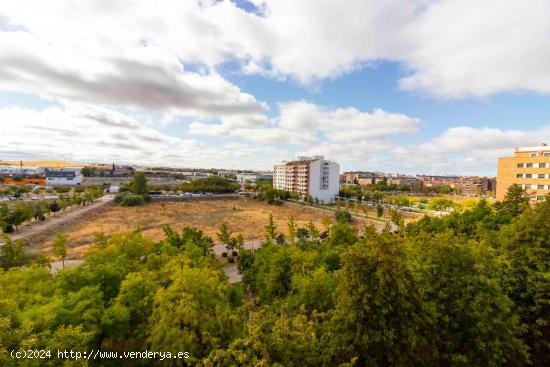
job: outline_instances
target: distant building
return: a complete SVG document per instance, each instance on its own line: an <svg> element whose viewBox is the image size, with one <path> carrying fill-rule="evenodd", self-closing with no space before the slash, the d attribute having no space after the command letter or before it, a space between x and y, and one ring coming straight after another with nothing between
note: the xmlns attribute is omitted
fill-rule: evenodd
<svg viewBox="0 0 550 367"><path fill-rule="evenodd" d="M255 183L257 179L257 174L253 173L244 173L242 174L238 174L236 175L237 179L237 182L241 184L246 183Z"/></svg>
<svg viewBox="0 0 550 367"><path fill-rule="evenodd" d="M245 183L246 182L254 183L260 181L273 181L273 173L271 172L260 172L256 173L246 173L236 174L237 182L241 184Z"/></svg>
<svg viewBox="0 0 550 367"><path fill-rule="evenodd" d="M439 186L443 186L445 185L454 188L460 179L460 177L456 176L435 176L425 175L416 176L422 181L423 186L430 187Z"/></svg>
<svg viewBox="0 0 550 367"><path fill-rule="evenodd" d="M54 186L63 185L72 186L81 185L82 181L82 175L74 171L54 170L46 170L45 173L46 182L46 186Z"/></svg>
<svg viewBox="0 0 550 367"><path fill-rule="evenodd" d="M311 196L323 202L328 203L333 201L335 196L339 194L339 184L340 178L339 171L340 167L337 162L325 160L323 156L315 156L313 157L300 157L294 161L281 163L274 166L273 177L273 187L277 189L285 190L298 193L302 196Z"/></svg>
<svg viewBox="0 0 550 367"><path fill-rule="evenodd" d="M517 184L526 189L532 200L537 201L544 200L545 196L550 193L550 148L544 144L537 147L528 147L516 148L514 156L510 157L499 158L498 163L498 168L496 196L497 200L503 200L510 185Z"/></svg>
<svg viewBox="0 0 550 367"><path fill-rule="evenodd" d="M133 176L134 172L134 167L126 165L115 165L115 163L109 164L93 164L89 167L95 168L95 172L94 175L108 177L126 177Z"/></svg>
<svg viewBox="0 0 550 367"><path fill-rule="evenodd" d="M350 172L344 172L340 177L340 182L344 184L354 184L367 185L371 183L372 179L376 178L378 176L372 172L352 171Z"/></svg>
<svg viewBox="0 0 550 367"><path fill-rule="evenodd" d="M461 194L469 196L473 196L484 195L488 192L496 191L496 179L492 178L472 176L473 177L462 177L456 184L456 186L459 190Z"/></svg>
<svg viewBox="0 0 550 367"><path fill-rule="evenodd" d="M417 186L422 185L422 180L419 179L415 177L397 177L395 178L389 178L388 180L388 184L396 185L401 186Z"/></svg>
<svg viewBox="0 0 550 367"><path fill-rule="evenodd" d="M238 173L237 171L233 170L218 170L217 173L217 175L225 178L231 178L237 175Z"/></svg>

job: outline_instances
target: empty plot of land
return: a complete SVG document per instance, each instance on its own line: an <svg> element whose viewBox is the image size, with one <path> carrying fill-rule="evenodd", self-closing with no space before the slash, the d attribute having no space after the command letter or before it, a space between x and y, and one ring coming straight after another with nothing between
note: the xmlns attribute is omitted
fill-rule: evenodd
<svg viewBox="0 0 550 367"><path fill-rule="evenodd" d="M44 232L29 239L29 247L35 252L42 252L51 253L51 244L56 231L61 231L67 233L69 241L69 258L77 259L81 257L93 243L95 233L102 232L107 235L114 233L127 232L139 227L145 236L158 240L164 237L162 226L169 225L175 230L179 230L185 226L197 227L217 241L216 234L221 223L226 223L233 232L243 234L246 241L263 239L269 216L272 213L278 232L286 233L288 216L294 216L297 226L304 226L311 221L321 230L324 217L333 218L333 214L324 210L287 203L279 206L272 206L256 200L240 198L234 199L204 200L195 200L172 202L153 202L140 207L121 207L113 203L83 215L76 220L61 225L54 230Z"/></svg>

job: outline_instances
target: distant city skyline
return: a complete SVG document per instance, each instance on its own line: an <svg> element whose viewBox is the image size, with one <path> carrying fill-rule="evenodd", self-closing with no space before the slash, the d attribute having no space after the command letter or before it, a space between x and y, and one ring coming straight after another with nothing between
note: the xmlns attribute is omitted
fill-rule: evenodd
<svg viewBox="0 0 550 367"><path fill-rule="evenodd" d="M342 171L356 170L416 174L496 175L498 157L512 156L516 147L550 143L550 20L550 2L538 0L526 4L510 0L373 1L363 0L293 2L289 0L265 1L110 1L78 2L67 0L9 0L0 2L0 160L32 160L55 159L79 162L114 162L159 166L271 170L274 164L302 155L322 155L339 163Z"/></svg>

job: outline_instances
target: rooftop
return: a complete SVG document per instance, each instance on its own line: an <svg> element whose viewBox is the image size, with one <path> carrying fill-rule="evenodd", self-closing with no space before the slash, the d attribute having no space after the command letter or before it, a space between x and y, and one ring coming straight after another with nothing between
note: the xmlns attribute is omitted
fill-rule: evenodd
<svg viewBox="0 0 550 367"><path fill-rule="evenodd" d="M550 151L550 146L548 146L544 143L539 146L525 147L516 147L516 152L533 152L546 151Z"/></svg>

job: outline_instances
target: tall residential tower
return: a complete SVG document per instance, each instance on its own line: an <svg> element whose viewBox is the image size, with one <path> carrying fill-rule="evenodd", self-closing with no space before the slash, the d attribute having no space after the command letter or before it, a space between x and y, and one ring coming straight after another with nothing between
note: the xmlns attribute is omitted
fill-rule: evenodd
<svg viewBox="0 0 550 367"><path fill-rule="evenodd" d="M300 157L296 160L275 165L273 173L273 188L295 192L303 196L311 196L325 203L333 202L334 198L339 192L339 164L333 161L325 160L323 156L316 156L312 157Z"/></svg>

